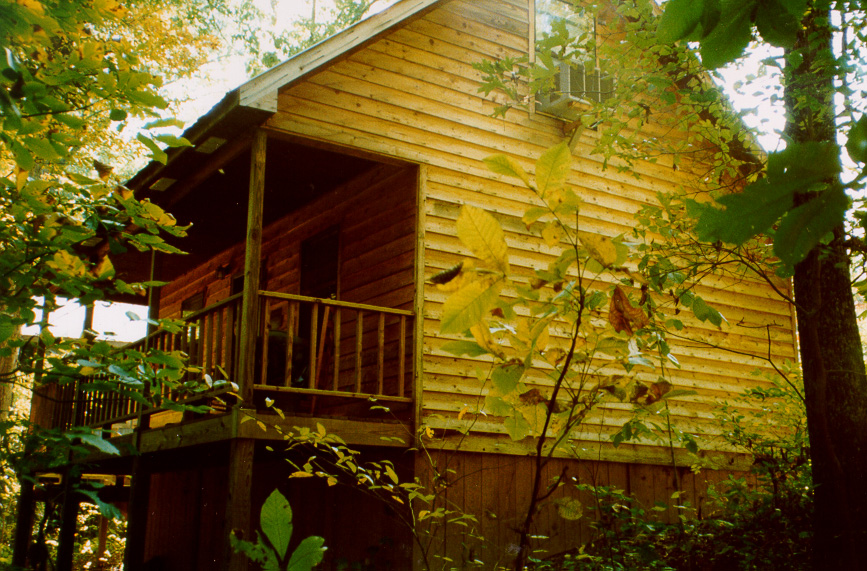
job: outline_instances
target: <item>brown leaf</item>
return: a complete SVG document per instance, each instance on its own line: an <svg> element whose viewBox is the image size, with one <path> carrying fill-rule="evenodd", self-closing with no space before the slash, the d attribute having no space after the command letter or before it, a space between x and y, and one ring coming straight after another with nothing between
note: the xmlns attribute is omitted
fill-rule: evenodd
<svg viewBox="0 0 867 571"><path fill-rule="evenodd" d="M547 402L547 400L538 389L534 388L518 396L522 404L529 405L534 405L541 404Z"/></svg>
<svg viewBox="0 0 867 571"><path fill-rule="evenodd" d="M463 267L463 262L461 262L456 265L440 272L432 276L429 281L434 284L439 284L437 285L445 284L451 281L459 275Z"/></svg>
<svg viewBox="0 0 867 571"><path fill-rule="evenodd" d="M611 300L609 308L609 322L617 332L625 331L628 335L632 336L635 330L643 328L649 324L649 320L647 316L641 308L633 307L629 301L627 296L620 287L616 285Z"/></svg>

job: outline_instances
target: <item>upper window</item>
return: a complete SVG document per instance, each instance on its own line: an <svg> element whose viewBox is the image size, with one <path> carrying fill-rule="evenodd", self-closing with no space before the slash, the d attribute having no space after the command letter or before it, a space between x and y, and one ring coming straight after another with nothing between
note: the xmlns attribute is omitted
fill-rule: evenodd
<svg viewBox="0 0 867 571"><path fill-rule="evenodd" d="M548 72L547 89L543 89L537 97L540 111L566 116L574 111L575 104L600 102L610 98L613 93L613 79L605 74L600 63L597 50L597 31L595 18L574 2L563 0L536 0L536 35L537 63Z"/></svg>

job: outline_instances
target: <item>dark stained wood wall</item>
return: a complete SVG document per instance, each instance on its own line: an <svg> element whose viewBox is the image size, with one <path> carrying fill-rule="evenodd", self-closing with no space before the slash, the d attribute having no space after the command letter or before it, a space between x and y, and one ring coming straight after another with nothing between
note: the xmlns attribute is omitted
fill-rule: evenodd
<svg viewBox="0 0 867 571"><path fill-rule="evenodd" d="M518 539L517 530L529 506L533 472L533 457L500 454L433 451L429 459L417 454L416 471L422 482L441 490L437 505L456 511L451 520L461 511L474 516L478 523L439 525L429 528L432 550L453 560L457 569L464 562L477 558L485 563L484 569L494 569L497 564L507 565L513 559ZM545 469L543 482L547 484L566 470L567 483L543 503L536 519L533 534L540 537L535 540L536 556L543 558L575 549L593 537L589 524L595 513L588 508L594 505L594 497L587 492L577 490L573 484L612 486L635 499L630 507L641 506L653 520L673 522L681 511L691 517L706 517L716 508L708 496L708 485L719 485L721 490L729 476L744 477L751 486L756 484L755 476L747 473L728 470L704 470L694 475L687 467L676 470L669 466L586 460L553 459ZM562 498L575 498L584 505L584 516L579 520L567 520L559 515L556 502ZM670 504L668 510L652 509L659 504ZM676 491L683 491L677 501L671 498ZM688 504L692 509L680 509L674 506Z"/></svg>
<svg viewBox="0 0 867 571"><path fill-rule="evenodd" d="M263 289L286 293L299 293L299 277L300 249L302 241L336 224L340 224L340 289L338 298L342 300L410 310L413 301L416 193L416 170L412 167L380 165L269 226L263 232L262 255L265 267ZM204 292L206 306L229 297L232 277L243 269L243 244L237 244L162 288L160 300L160 317L180 317L181 302L197 293ZM220 266L228 268L228 275L220 280L215 273ZM232 216L247 216L241 212L232 212Z"/></svg>

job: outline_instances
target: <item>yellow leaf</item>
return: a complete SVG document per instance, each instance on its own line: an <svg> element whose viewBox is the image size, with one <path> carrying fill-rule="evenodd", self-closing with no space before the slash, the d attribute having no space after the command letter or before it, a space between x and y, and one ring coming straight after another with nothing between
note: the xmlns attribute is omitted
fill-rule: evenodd
<svg viewBox="0 0 867 571"><path fill-rule="evenodd" d="M502 355L502 351L500 347L491 336L489 328L485 322L480 322L470 328L470 331L473 337L479 346L491 353L497 355Z"/></svg>
<svg viewBox="0 0 867 571"><path fill-rule="evenodd" d="M477 282L471 282L460 290L452 294L443 305L440 327L440 331L445 334L454 333L463 333L481 321L485 314L495 307L498 298L499 288L499 283L488 285Z"/></svg>
<svg viewBox="0 0 867 571"><path fill-rule="evenodd" d="M327 485L330 487L335 485L338 483L336 478L329 476L327 479Z"/></svg>
<svg viewBox="0 0 867 571"><path fill-rule="evenodd" d="M615 245L611 239L601 235L580 231L577 234L582 244L587 250L590 256L605 268L609 268L617 262L617 250Z"/></svg>
<svg viewBox="0 0 867 571"><path fill-rule="evenodd" d="M469 408L469 407L465 405L460 411L458 414L458 420L462 420L463 416L468 412Z"/></svg>
<svg viewBox="0 0 867 571"><path fill-rule="evenodd" d="M28 180L29 171L21 169L16 166L16 186L19 191L25 186Z"/></svg>
<svg viewBox="0 0 867 571"><path fill-rule="evenodd" d="M542 237L547 246L554 247L560 244L563 235L561 225L557 222L549 222L542 231Z"/></svg>
<svg viewBox="0 0 867 571"><path fill-rule="evenodd" d="M307 478L312 477L315 475L311 473L306 471L297 471L289 475L289 478Z"/></svg>
<svg viewBox="0 0 867 571"><path fill-rule="evenodd" d="M580 501L575 498L570 498L559 498L554 502L557 506L558 514L564 519L572 521L580 519L583 514L583 507Z"/></svg>
<svg viewBox="0 0 867 571"><path fill-rule="evenodd" d="M536 177L537 191L540 197L547 198L547 194L551 192L560 190L564 185L571 167L572 155L567 143L563 142L545 151L536 164Z"/></svg>
<svg viewBox="0 0 867 571"><path fill-rule="evenodd" d="M79 373L83 376L90 376L94 375L98 373L98 369L91 367L85 366L80 369Z"/></svg>
<svg viewBox="0 0 867 571"><path fill-rule="evenodd" d="M93 273L96 275L97 279L107 279L114 276L115 272L114 267L109 257L105 255L95 269Z"/></svg>
<svg viewBox="0 0 867 571"><path fill-rule="evenodd" d="M508 274L508 249L502 228L492 216L482 209L466 205L461 208L461 213L457 221L457 233L459 238L473 253L477 257L488 266L500 270L503 274Z"/></svg>
<svg viewBox="0 0 867 571"><path fill-rule="evenodd" d="M418 520L421 521L425 519L430 513L430 511L428 510L421 510L418 514Z"/></svg>
<svg viewBox="0 0 867 571"><path fill-rule="evenodd" d="M496 173L519 178L523 181L525 185L529 186L529 178L526 172L520 164L512 158L505 155L494 155L483 160L491 171Z"/></svg>

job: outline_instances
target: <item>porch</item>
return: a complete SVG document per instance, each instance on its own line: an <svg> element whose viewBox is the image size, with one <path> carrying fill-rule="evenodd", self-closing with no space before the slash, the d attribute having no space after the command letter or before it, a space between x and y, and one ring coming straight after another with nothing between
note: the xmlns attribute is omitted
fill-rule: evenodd
<svg viewBox="0 0 867 571"><path fill-rule="evenodd" d="M179 331L157 330L125 349L156 351L186 360L187 371L181 380L132 390L110 372L62 384L46 383L34 400L37 424L65 430L78 426L102 429L112 439L136 432L213 421L237 408L249 413L273 415L276 423L285 426L291 416L302 426L310 418L348 422L398 423L403 437L412 434L416 414L414 397L420 353L417 226L418 222L417 171L413 165L388 164L269 137L262 130L206 160L196 155L195 171L172 163L173 189L147 192L150 199L178 213L180 223L192 222L187 256L156 255L148 259L134 253L123 256L117 265L124 279L168 282L149 293L151 318L168 317L182 320ZM228 431L223 438L260 438L226 417L210 429L209 435ZM240 224L240 212L225 212L225 206L246 203L246 225ZM238 182L249 179L249 192L241 191ZM361 425L348 429L355 434L365 431Z"/></svg>

